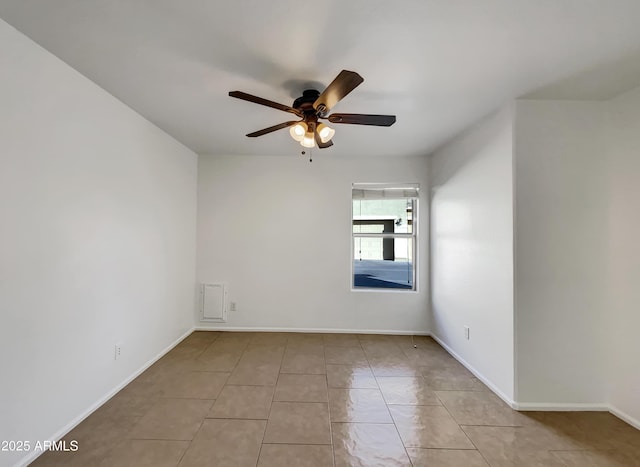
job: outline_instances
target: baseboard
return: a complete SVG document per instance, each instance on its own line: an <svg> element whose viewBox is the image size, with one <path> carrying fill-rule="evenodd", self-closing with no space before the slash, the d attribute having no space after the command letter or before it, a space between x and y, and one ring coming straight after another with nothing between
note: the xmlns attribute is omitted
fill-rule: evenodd
<svg viewBox="0 0 640 467"><path fill-rule="evenodd" d="M401 330L358 329L345 329L323 328L299 328L277 327L254 327L222 326L213 324L209 325L204 325L202 323L194 328L198 331L217 331L240 332L284 332L307 333L338 333L361 334L378 334L401 335L430 336L429 332L421 332Z"/></svg>
<svg viewBox="0 0 640 467"><path fill-rule="evenodd" d="M512 408L521 411L609 411L610 409L608 405L604 403L541 403L519 402L515 402Z"/></svg>
<svg viewBox="0 0 640 467"><path fill-rule="evenodd" d="M505 402L506 404L515 409L516 402L506 395L498 388L458 354L438 337L434 333L430 336L453 357L472 373L476 377L486 385L493 392Z"/></svg>
<svg viewBox="0 0 640 467"><path fill-rule="evenodd" d="M148 361L138 370L117 386L102 397L95 403L65 426L47 439L51 441L58 441L104 404L123 388L130 383L147 369L171 350L194 331L194 327L190 329ZM26 466L32 462L46 451L33 451L27 456L16 463L13 467L22 467Z"/></svg>
<svg viewBox="0 0 640 467"><path fill-rule="evenodd" d="M609 405L609 411L615 416L639 430L640 430L640 420L637 419L627 414L616 407L612 405Z"/></svg>

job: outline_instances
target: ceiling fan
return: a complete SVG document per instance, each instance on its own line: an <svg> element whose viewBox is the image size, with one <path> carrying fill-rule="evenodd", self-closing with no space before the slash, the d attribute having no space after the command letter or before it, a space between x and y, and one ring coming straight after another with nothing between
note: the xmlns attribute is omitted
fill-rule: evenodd
<svg viewBox="0 0 640 467"><path fill-rule="evenodd" d="M303 90L303 95L294 100L292 106L284 105L239 91L229 91L229 96L281 110L295 115L301 119L286 122L247 134L248 137L256 137L289 127L292 138L300 143L303 147L312 148L316 145L320 148L326 148L333 145L332 139L336 131L318 120L320 119L327 120L332 123L380 126L392 126L396 120L395 115L384 115L341 113L334 113L329 115L329 111L342 99L364 81L364 80L357 72L342 70L322 93L313 89Z"/></svg>

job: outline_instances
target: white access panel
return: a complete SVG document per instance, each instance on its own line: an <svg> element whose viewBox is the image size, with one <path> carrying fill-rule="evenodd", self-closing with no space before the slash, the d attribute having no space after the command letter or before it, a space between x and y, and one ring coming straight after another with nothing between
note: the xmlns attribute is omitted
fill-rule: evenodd
<svg viewBox="0 0 640 467"><path fill-rule="evenodd" d="M209 321L226 322L227 318L226 307L226 291L225 284L221 283L217 284L201 284L201 319L205 321Z"/></svg>

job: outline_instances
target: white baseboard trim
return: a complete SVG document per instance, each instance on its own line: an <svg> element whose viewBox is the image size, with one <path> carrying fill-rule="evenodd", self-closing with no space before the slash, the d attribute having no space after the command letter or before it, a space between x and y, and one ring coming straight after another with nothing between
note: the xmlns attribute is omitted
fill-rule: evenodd
<svg viewBox="0 0 640 467"><path fill-rule="evenodd" d="M490 389L508 405L515 409L516 402L506 395L483 375L467 362L450 347L436 335L432 333L431 337L459 362L464 366Z"/></svg>
<svg viewBox="0 0 640 467"><path fill-rule="evenodd" d="M170 351L193 332L195 328L191 328L148 361L138 370L102 397L82 413L47 439L50 441L58 441L78 425L110 399L117 393L136 378L157 361ZM27 456L16 463L13 467L22 467L26 466L32 462L46 451L33 451Z"/></svg>
<svg viewBox="0 0 640 467"><path fill-rule="evenodd" d="M612 405L609 405L609 409L610 413L639 430L640 430L640 420L629 415Z"/></svg>
<svg viewBox="0 0 640 467"><path fill-rule="evenodd" d="M430 336L430 332L422 331L392 330L368 329L345 329L323 328L299 328L277 327L254 327L232 326L223 326L212 324L210 325L202 323L194 328L197 331L217 331L240 332L284 332L307 333L338 333L361 334L380 334L401 335Z"/></svg>
<svg viewBox="0 0 640 467"><path fill-rule="evenodd" d="M515 402L512 408L521 411L609 411L609 406L604 403L543 403Z"/></svg>

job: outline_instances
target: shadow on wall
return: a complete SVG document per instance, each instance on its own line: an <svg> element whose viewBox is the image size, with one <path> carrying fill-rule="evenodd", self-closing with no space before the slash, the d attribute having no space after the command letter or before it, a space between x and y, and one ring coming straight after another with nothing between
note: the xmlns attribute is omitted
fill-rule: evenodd
<svg viewBox="0 0 640 467"><path fill-rule="evenodd" d="M482 153L484 149L495 141L496 134L499 134L502 129L503 122L498 118L494 118L506 109L506 107L501 107L480 119L457 136L456 139L464 143L456 146L456 151L448 150L446 143L432 153L430 157L434 157L433 155L439 153L439 160L438 164L430 164L430 179L432 191L437 189L439 186L444 185L467 165L472 163L477 154ZM510 112L514 112L512 103Z"/></svg>

